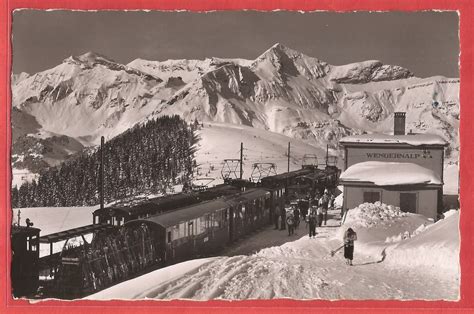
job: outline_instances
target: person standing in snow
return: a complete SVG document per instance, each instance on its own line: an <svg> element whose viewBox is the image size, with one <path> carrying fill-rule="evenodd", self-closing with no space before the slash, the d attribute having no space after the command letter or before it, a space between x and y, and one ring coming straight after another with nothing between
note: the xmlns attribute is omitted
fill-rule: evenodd
<svg viewBox="0 0 474 314"><path fill-rule="evenodd" d="M300 212L298 208L297 204L294 205L292 209L293 211L294 221L294 225L295 229L297 229L299 225L300 221Z"/></svg>
<svg viewBox="0 0 474 314"><path fill-rule="evenodd" d="M286 228L286 210L285 206L282 206L280 212L280 216L281 222L280 220L281 225L280 230L285 230Z"/></svg>
<svg viewBox="0 0 474 314"><path fill-rule="evenodd" d="M336 209L335 208L335 195L331 193L329 201L329 208L332 210Z"/></svg>
<svg viewBox="0 0 474 314"><path fill-rule="evenodd" d="M312 207L308 216L309 232L309 238L314 237L316 237L316 226L317 222L316 213L316 208Z"/></svg>
<svg viewBox="0 0 474 314"><path fill-rule="evenodd" d="M344 234L344 256L346 259L346 264L352 266L353 255L354 249L354 243L357 239L357 235L355 231L351 228L349 228Z"/></svg>
<svg viewBox="0 0 474 314"><path fill-rule="evenodd" d="M292 210L290 210L287 216L286 221L288 229L288 235L290 236L294 234L295 223L295 219Z"/></svg>
<svg viewBox="0 0 474 314"><path fill-rule="evenodd" d="M278 206L275 209L274 214L274 218L273 216L274 222L275 228L274 228L275 230L279 229L279 218L280 210Z"/></svg>
<svg viewBox="0 0 474 314"><path fill-rule="evenodd" d="M323 208L320 206L318 206L317 209L317 222L319 227L323 226L322 225L323 217Z"/></svg>
<svg viewBox="0 0 474 314"><path fill-rule="evenodd" d="M328 207L330 199L329 193L327 189L326 188L323 195L319 200L319 206L322 207L323 218L322 220L324 221L324 225L326 225L327 221ZM321 223L320 224L321 226Z"/></svg>
<svg viewBox="0 0 474 314"><path fill-rule="evenodd" d="M299 206L300 212L302 216L303 220L306 220L306 217L308 213L310 200L310 196L308 194L305 200L304 198L299 201Z"/></svg>

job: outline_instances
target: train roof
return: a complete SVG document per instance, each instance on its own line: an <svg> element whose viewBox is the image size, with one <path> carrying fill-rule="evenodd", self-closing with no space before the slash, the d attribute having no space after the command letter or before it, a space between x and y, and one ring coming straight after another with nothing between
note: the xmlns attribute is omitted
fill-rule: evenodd
<svg viewBox="0 0 474 314"><path fill-rule="evenodd" d="M230 204L235 204L244 201L251 200L271 194L267 189L255 188L235 195L231 195L210 201L201 202L201 203L185 207L175 211L169 212L146 218L128 222L128 223L139 222L151 222L165 227L173 226L182 222L198 218L208 213L212 213L219 210L228 208Z"/></svg>
<svg viewBox="0 0 474 314"><path fill-rule="evenodd" d="M183 200L194 196L194 193L179 193L175 194L158 197L148 200L148 202L158 205L161 205L166 204L170 202Z"/></svg>
<svg viewBox="0 0 474 314"><path fill-rule="evenodd" d="M308 169L300 169L294 171L282 173L277 175L266 177L261 179L262 183L263 181L274 180L282 180L296 176L303 175L307 174L312 172L314 170Z"/></svg>
<svg viewBox="0 0 474 314"><path fill-rule="evenodd" d="M229 205L222 199L218 199L216 200L208 201L182 208L176 211L167 212L156 216L149 217L144 219L140 219L128 222L128 224L135 222L149 222L160 225L166 228L166 227L173 226L182 222L191 220L202 216L208 213L212 213L219 210L227 208Z"/></svg>
<svg viewBox="0 0 474 314"><path fill-rule="evenodd" d="M184 207L201 200L209 200L217 197L234 193L238 193L239 188L228 184L220 184L199 192L183 193L178 193L154 198L135 204L124 206L114 206L108 207L94 211L94 214L98 215L101 213L107 213L112 210L116 215L119 214L123 216L127 216L144 214L153 211L157 212L162 210L167 206L179 203L182 203L176 208Z"/></svg>
<svg viewBox="0 0 474 314"><path fill-rule="evenodd" d="M244 201L252 200L263 196L270 195L270 193L268 190L264 189L256 188L258 189L254 189L243 192L237 195L230 196L226 198L226 200L234 203L238 203Z"/></svg>
<svg viewBox="0 0 474 314"><path fill-rule="evenodd" d="M149 212L151 208L158 210L158 209L157 205L152 203L152 202L147 201L149 202L140 203L135 205L119 207L106 207L102 209L98 209L93 212L94 215L100 215L101 213L105 213L114 212L114 215L127 216L129 216L133 214L138 214L145 213Z"/></svg>
<svg viewBox="0 0 474 314"><path fill-rule="evenodd" d="M301 178L305 178L310 179L312 180L321 178L326 176L327 175L327 171L319 169L316 169L318 170L301 176Z"/></svg>

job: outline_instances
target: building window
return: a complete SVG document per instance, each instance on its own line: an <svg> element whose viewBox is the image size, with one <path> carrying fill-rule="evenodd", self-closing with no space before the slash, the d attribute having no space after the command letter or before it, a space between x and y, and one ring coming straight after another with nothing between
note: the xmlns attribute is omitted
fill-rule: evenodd
<svg viewBox="0 0 474 314"><path fill-rule="evenodd" d="M188 223L188 236L190 236L194 235L194 222L192 221Z"/></svg>
<svg viewBox="0 0 474 314"><path fill-rule="evenodd" d="M380 194L380 192L375 192L371 191L369 192L364 192L363 195L363 202L366 203L374 203L378 201L381 201Z"/></svg>
<svg viewBox="0 0 474 314"><path fill-rule="evenodd" d="M171 231L168 231L168 241L166 242L171 243L171 242L172 238L171 240L172 235Z"/></svg>
<svg viewBox="0 0 474 314"><path fill-rule="evenodd" d="M417 200L416 193L400 193L400 210L404 211L405 212L416 213L417 211Z"/></svg>

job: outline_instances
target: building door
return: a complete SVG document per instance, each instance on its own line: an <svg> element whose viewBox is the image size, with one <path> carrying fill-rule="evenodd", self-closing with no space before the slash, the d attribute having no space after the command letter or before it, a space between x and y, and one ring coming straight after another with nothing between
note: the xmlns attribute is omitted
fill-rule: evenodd
<svg viewBox="0 0 474 314"><path fill-rule="evenodd" d="M400 209L405 212L416 213L416 209L417 200L416 193L400 193Z"/></svg>
<svg viewBox="0 0 474 314"><path fill-rule="evenodd" d="M363 195L363 199L364 203L374 203L378 201L380 201L380 192L364 192Z"/></svg>

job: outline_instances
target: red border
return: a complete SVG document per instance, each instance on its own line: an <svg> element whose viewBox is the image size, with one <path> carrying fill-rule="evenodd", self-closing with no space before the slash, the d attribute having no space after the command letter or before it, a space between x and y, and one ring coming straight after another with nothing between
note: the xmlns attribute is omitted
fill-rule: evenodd
<svg viewBox="0 0 474 314"><path fill-rule="evenodd" d="M462 312L474 309L474 279L473 264L469 262L474 256L474 230L468 225L473 219L474 198L470 192L474 187L474 170L469 163L469 153L473 151L474 143L469 137L473 130L473 125L468 118L473 116L474 106L471 102L469 92L473 90L473 63L474 1L466 0L335 0L304 1L278 0L269 1L247 0L187 0L61 0L1 0L2 6L0 13L0 58L0 102L3 106L0 111L1 144L0 151L0 207L6 211L5 219L0 219L0 250L1 254L0 265L3 270L0 282L0 312L17 313L81 313L87 311L93 313L118 313L139 311L143 313L158 312L216 312L239 313L243 311L257 313L280 311L305 312L316 308L338 312L355 311L371 312L402 311L425 311ZM460 158L461 172L461 258L462 275L461 280L461 300L457 302L399 301L294 301L290 300L225 302L221 301L198 302L182 301L161 302L151 301L118 301L110 302L88 301L65 302L61 301L48 301L36 304L29 304L24 301L12 300L10 296L9 269L9 240L11 218L9 194L10 178L10 89L11 44L10 40L11 22L11 12L17 8L58 9L107 9L111 10L134 9L174 10L181 9L196 11L217 10L237 10L248 9L269 11L277 9L309 11L317 10L336 11L365 11L369 10L388 11L459 10L460 20L461 54L460 59L461 97L461 154Z"/></svg>

